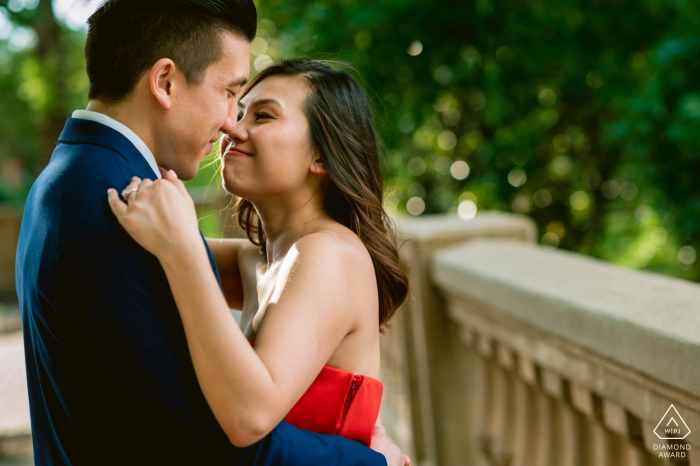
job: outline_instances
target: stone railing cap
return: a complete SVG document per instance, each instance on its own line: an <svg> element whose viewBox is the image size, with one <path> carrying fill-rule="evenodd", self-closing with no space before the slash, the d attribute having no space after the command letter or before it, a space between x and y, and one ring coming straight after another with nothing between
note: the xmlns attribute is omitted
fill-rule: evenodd
<svg viewBox="0 0 700 466"><path fill-rule="evenodd" d="M505 313L670 384L700 396L700 371L695 369L700 357L700 284L648 272L625 269L603 261L568 251L546 250L538 245L519 241L478 239L440 251L433 257L431 271L434 283L449 295L467 299L476 299Z"/></svg>
<svg viewBox="0 0 700 466"><path fill-rule="evenodd" d="M399 236L420 241L441 241L472 236L508 236L512 237L518 232L525 239L534 240L536 233L536 226L532 219L524 215L491 211L480 211L472 220L464 220L456 215L440 214L422 215L418 217L398 216L394 218Z"/></svg>

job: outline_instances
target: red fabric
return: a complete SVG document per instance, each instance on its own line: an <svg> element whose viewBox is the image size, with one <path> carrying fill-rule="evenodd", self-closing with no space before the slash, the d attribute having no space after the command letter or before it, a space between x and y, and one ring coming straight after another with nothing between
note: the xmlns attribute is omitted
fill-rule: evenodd
<svg viewBox="0 0 700 466"><path fill-rule="evenodd" d="M382 383L371 377L358 375L325 365L309 388L286 416L285 421L298 428L324 434L333 434L342 436L369 446L371 442L371 433L378 417L383 389Z"/></svg>

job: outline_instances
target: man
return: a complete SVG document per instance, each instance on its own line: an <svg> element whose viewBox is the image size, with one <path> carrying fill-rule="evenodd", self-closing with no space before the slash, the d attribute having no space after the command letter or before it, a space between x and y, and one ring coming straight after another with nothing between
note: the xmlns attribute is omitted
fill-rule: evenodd
<svg viewBox="0 0 700 466"><path fill-rule="evenodd" d="M23 318L36 465L302 465L309 464L370 465L403 464L400 451L381 433L376 435L372 445L385 456L346 439L298 430L283 422L263 440L248 448L235 448L218 425L201 392L190 358L182 325L165 276L157 260L129 238L108 209L106 191L110 187L127 185L133 175L142 178L160 177L159 166L176 171L180 178L191 179L221 131L227 133L235 130L238 96L249 75L249 43L255 35L257 19L253 0L107 0L90 19L85 54L90 86L88 111L76 111L66 125L48 166L35 182L26 205L17 256L17 287Z"/></svg>

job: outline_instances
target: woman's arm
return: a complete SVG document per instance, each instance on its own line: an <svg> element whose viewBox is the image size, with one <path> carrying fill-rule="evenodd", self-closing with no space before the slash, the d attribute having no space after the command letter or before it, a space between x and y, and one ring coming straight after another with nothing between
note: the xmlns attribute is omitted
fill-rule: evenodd
<svg viewBox="0 0 700 466"><path fill-rule="evenodd" d="M298 242L296 248L288 254L289 265L280 271L278 282L285 289L276 291L266 310L265 324L261 326L254 351L229 313L214 278L203 248L182 248L178 253L159 258L168 278L183 321L191 354L200 385L216 417L235 445L249 445L261 439L279 423L308 388L350 329L353 321L348 321L350 296L343 290L350 277L345 276L346 267L328 267L328 264L347 264L351 257L344 257L328 242L310 235ZM319 260L322 254L326 260Z"/></svg>
<svg viewBox="0 0 700 466"><path fill-rule="evenodd" d="M166 273L182 318L194 366L205 397L221 426L235 445L246 446L260 440L278 424L308 388L344 338L357 324L351 304L357 300L355 281L368 266L366 260L327 234L318 233L302 238L288 254L278 277L277 287L266 310L265 324L261 328L253 350L231 315L208 262L205 248L197 229L193 204L180 182L164 179L154 182L144 181L128 206L121 201L113 189L110 193L110 205L122 225L145 248L158 257Z"/></svg>
<svg viewBox="0 0 700 466"><path fill-rule="evenodd" d="M241 310L243 305L243 285L238 263L239 250L251 243L246 239L220 239L206 238L207 243L217 265L221 281L221 285L229 308L234 309Z"/></svg>

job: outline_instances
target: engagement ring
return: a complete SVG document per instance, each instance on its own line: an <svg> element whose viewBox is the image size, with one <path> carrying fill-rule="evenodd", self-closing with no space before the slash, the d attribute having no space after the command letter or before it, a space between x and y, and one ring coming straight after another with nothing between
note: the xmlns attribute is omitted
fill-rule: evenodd
<svg viewBox="0 0 700 466"><path fill-rule="evenodd" d="M135 192L139 190L135 190L126 188L125 189L121 191L121 195L124 200L126 201L129 195L133 192Z"/></svg>

